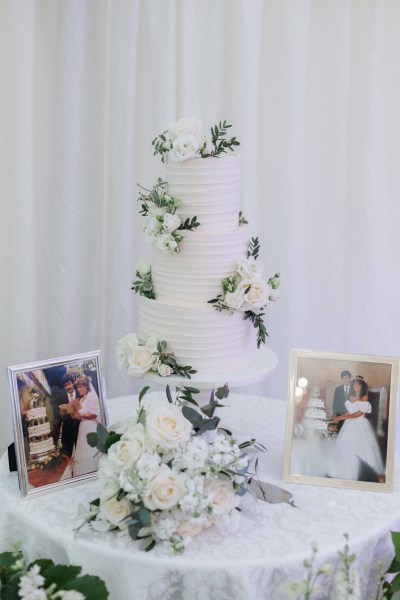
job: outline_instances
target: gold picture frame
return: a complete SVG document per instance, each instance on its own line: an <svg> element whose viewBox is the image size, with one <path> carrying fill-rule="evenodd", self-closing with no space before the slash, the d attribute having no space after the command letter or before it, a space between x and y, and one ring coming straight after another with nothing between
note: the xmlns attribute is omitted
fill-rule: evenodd
<svg viewBox="0 0 400 600"><path fill-rule="evenodd" d="M91 352L13 366L7 368L14 436L14 443L20 489L23 497L34 496L70 485L80 483L96 476L100 456L96 448L92 448L87 444L86 435L91 431L95 431L98 423L107 424L105 401L105 389L101 361L101 351Z"/></svg>
<svg viewBox="0 0 400 600"><path fill-rule="evenodd" d="M390 492L392 488L395 447L396 412L398 392L399 358L393 357L296 349L292 349L290 355L289 388L283 474L284 481L344 488Z"/></svg>

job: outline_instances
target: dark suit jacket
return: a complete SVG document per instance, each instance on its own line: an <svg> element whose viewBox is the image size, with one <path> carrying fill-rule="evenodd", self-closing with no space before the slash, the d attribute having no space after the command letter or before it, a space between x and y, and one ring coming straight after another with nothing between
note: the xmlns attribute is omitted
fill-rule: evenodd
<svg viewBox="0 0 400 600"><path fill-rule="evenodd" d="M332 404L332 411L334 415L341 415L347 412L345 405L345 401L347 400L343 385L342 385L335 388L334 396Z"/></svg>

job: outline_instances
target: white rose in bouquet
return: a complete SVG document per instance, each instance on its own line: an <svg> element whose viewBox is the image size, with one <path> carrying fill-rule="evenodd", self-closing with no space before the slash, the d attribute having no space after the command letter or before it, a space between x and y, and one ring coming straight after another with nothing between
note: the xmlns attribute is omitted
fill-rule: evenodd
<svg viewBox="0 0 400 600"><path fill-rule="evenodd" d="M124 434L121 439L110 447L108 453L108 461L118 470L130 469L137 461L142 453L144 438L144 431L141 439L130 433Z"/></svg>
<svg viewBox="0 0 400 600"><path fill-rule="evenodd" d="M156 243L156 247L160 249L161 251L165 253L169 252L173 252L177 250L178 246L177 242L174 239L169 233L166 233L159 236Z"/></svg>
<svg viewBox="0 0 400 600"><path fill-rule="evenodd" d="M269 286L262 280L254 281L250 279L246 280L242 280L237 288L242 290L244 294L243 299L243 310L251 310L256 311L260 309L268 303L269 294L271 290Z"/></svg>
<svg viewBox="0 0 400 600"><path fill-rule="evenodd" d="M133 504L125 497L118 501L115 496L110 498L109 491L100 495L100 514L113 525L122 530L128 527L127 523L124 519L133 511Z"/></svg>
<svg viewBox="0 0 400 600"><path fill-rule="evenodd" d="M170 139L174 142L178 138L186 135L190 135L199 138L202 136L203 124L201 120L195 117L190 118L181 118L176 122L170 122L168 126L169 135Z"/></svg>
<svg viewBox="0 0 400 600"><path fill-rule="evenodd" d="M182 222L179 216L174 214L167 213L164 215L164 219L163 226L164 230L171 232L174 231L179 228Z"/></svg>
<svg viewBox="0 0 400 600"><path fill-rule="evenodd" d="M128 363L128 368L127 370L130 375L140 376L151 369L156 363L156 358L153 354L153 350L145 346L137 346L132 352L129 358Z"/></svg>
<svg viewBox="0 0 400 600"><path fill-rule="evenodd" d="M124 336L118 340L117 345L116 352L118 368L122 370L128 370L129 366L129 360L132 354L137 347L139 342L136 334L131 333Z"/></svg>
<svg viewBox="0 0 400 600"><path fill-rule="evenodd" d="M185 135L180 137L174 141L172 150L170 151L169 155L173 161L178 162L186 160L197 156L200 148L200 140L191 135Z"/></svg>
<svg viewBox="0 0 400 600"><path fill-rule="evenodd" d="M158 371L159 375L163 377L167 377L171 375L173 372L173 370L169 365L165 364L160 364L158 367Z"/></svg>
<svg viewBox="0 0 400 600"><path fill-rule="evenodd" d="M139 275L139 276L143 278L151 272L151 265L146 259L142 258L141 258L137 264L136 267L136 271Z"/></svg>
<svg viewBox="0 0 400 600"><path fill-rule="evenodd" d="M144 505L150 510L168 510L176 506L180 499L185 494L185 485L182 477L174 473L170 468L165 465L161 465L149 482L143 500Z"/></svg>
<svg viewBox="0 0 400 600"><path fill-rule="evenodd" d="M147 432L149 436L155 444L166 450L174 449L181 445L185 444L191 437L192 425L183 415L181 410L176 406L172 404L166 405L154 405L149 408L146 418L146 424Z"/></svg>
<svg viewBox="0 0 400 600"><path fill-rule="evenodd" d="M242 278L260 280L262 276L263 268L263 264L259 261L255 260L253 256L238 261L237 267L237 271Z"/></svg>
<svg viewBox="0 0 400 600"><path fill-rule="evenodd" d="M200 534L204 530L199 523L195 523L188 520L184 520L179 523L175 533L183 538L194 537Z"/></svg>
<svg viewBox="0 0 400 600"><path fill-rule="evenodd" d="M236 310L240 308L243 304L244 300L244 292L243 290L238 288L238 289L233 292L228 292L226 293L224 303L231 309Z"/></svg>
<svg viewBox="0 0 400 600"><path fill-rule="evenodd" d="M238 497L236 494L231 481L227 481L218 479L210 482L206 487L206 491L210 499L210 502L212 506L214 515L221 515L227 513L238 505Z"/></svg>

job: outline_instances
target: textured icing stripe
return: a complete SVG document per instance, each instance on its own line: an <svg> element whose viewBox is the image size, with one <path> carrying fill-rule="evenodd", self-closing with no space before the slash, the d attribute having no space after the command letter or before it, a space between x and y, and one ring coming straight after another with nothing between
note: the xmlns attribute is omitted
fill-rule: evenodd
<svg viewBox="0 0 400 600"><path fill-rule="evenodd" d="M175 353L177 360L183 364L189 364L198 370L213 373L225 370L232 370L249 365L255 360L256 346L254 336L254 329L248 321L244 321L243 316L239 313L230 314L226 312L220 313L209 307L193 308L176 306L142 297L139 300L139 335L144 337L153 336L167 341L171 350Z"/></svg>
<svg viewBox="0 0 400 600"><path fill-rule="evenodd" d="M220 229L232 230L237 226L240 207L240 156L231 155L226 157L201 159L191 159L177 163L171 162L166 163L165 178L168 183L168 193L183 200L179 212L185 218L197 215L203 229L212 230Z"/></svg>
<svg viewBox="0 0 400 600"><path fill-rule="evenodd" d="M184 232L185 238L182 243L180 253L176 254L163 252L153 247L152 264L152 276L155 293L158 300L176 304L180 306L201 306L221 292L221 279L235 270L237 261L245 257L247 253L249 235L247 226L243 226L231 232L223 232L217 235L198 231L190 232Z"/></svg>

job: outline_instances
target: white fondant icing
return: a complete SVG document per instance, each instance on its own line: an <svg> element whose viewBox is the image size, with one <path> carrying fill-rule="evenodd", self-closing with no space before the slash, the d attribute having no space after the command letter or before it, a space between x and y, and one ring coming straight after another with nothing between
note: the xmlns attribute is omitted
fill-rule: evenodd
<svg viewBox="0 0 400 600"><path fill-rule="evenodd" d="M213 373L223 371L230 371L248 366L254 362L257 350L255 338L256 331L249 322L243 319L243 313L236 312L231 315L227 311L219 312L210 306L198 307L184 307L142 297L139 301L139 337L145 338L153 336L160 340L166 340L170 351L174 353L179 364L190 365L198 371Z"/></svg>
<svg viewBox="0 0 400 600"><path fill-rule="evenodd" d="M27 419L30 420L42 418L47 416L46 409L45 407L37 407L39 408L34 408L27 411Z"/></svg>
<svg viewBox="0 0 400 600"><path fill-rule="evenodd" d="M29 427L28 426L28 431L29 437L32 437L40 435L49 434L50 432L50 426L49 422L41 424Z"/></svg>

